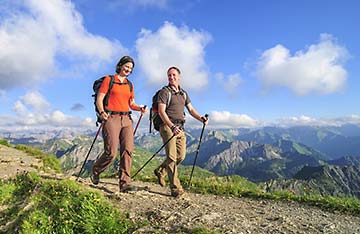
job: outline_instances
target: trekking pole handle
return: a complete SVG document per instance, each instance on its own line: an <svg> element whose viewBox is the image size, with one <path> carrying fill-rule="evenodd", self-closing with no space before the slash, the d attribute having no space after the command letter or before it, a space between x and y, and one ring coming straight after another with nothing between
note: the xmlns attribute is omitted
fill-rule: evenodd
<svg viewBox="0 0 360 234"><path fill-rule="evenodd" d="M147 105L143 105L145 106L141 107L141 109L144 108L144 111L147 107ZM141 115L143 115L142 112Z"/></svg>
<svg viewBox="0 0 360 234"><path fill-rule="evenodd" d="M205 121L203 123L204 125L207 120L208 120L208 116L210 115L206 114L205 114L203 118L202 116L202 120L204 118Z"/></svg>

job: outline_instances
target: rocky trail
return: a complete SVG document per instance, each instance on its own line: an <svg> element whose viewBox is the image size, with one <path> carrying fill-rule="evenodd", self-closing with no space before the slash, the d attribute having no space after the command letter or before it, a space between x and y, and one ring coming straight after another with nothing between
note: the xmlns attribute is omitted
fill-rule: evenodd
<svg viewBox="0 0 360 234"><path fill-rule="evenodd" d="M188 192L180 198L171 198L169 188L164 188L156 184L136 181L132 185L138 187L138 191L126 193L118 193L118 183L116 179L101 179L100 184L96 186L92 185L89 179L80 179L79 181L82 185L102 191L118 209L128 213L130 218L136 221L147 221L149 224L133 233L186 233L186 229L197 227L205 227L211 230L216 230L220 233L306 233L360 233L360 217L336 212L325 211L318 208L292 202L267 200L257 200L246 198L239 198L210 195L202 195ZM0 145L0 179L12 177L20 172L34 170L39 167L39 163L34 157L28 156L23 152ZM44 177L76 179L75 177L68 177L64 175L44 175Z"/></svg>

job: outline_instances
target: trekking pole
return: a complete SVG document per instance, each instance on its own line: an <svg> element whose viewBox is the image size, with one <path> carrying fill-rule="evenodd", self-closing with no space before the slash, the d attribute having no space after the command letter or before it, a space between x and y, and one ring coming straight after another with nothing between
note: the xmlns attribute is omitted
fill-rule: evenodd
<svg viewBox="0 0 360 234"><path fill-rule="evenodd" d="M152 108L150 108L149 117L149 123L150 121L149 125L150 123L149 129L149 133L151 133L152 127Z"/></svg>
<svg viewBox="0 0 360 234"><path fill-rule="evenodd" d="M102 127L104 123L103 121L100 126L93 141L91 146L87 154L80 170L77 176L76 182L77 181L78 181L79 178L82 171L84 167L88 157L90 153L97 138Z"/></svg>
<svg viewBox="0 0 360 234"><path fill-rule="evenodd" d="M143 113L141 113L141 114L138 121L133 134L134 136L136 132L142 117L143 117ZM142 108L146 109L146 105Z"/></svg>
<svg viewBox="0 0 360 234"><path fill-rule="evenodd" d="M135 173L131 178L134 178L147 164L161 151L168 143L175 135L171 135L173 136L169 138L160 148L157 152L153 154L151 158Z"/></svg>
<svg viewBox="0 0 360 234"><path fill-rule="evenodd" d="M200 137L198 146L197 148L195 157L193 165L191 172L190 177L188 184L188 188L190 188L191 184L191 181L193 174L196 162L200 147L202 139L203 134L205 127L205 123L204 121ZM208 118L208 114L205 114L205 118Z"/></svg>

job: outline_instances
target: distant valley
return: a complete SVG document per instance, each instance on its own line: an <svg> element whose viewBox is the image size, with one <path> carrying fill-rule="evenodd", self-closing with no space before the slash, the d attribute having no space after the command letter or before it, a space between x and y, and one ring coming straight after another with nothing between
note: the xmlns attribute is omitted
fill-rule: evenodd
<svg viewBox="0 0 360 234"><path fill-rule="evenodd" d="M322 193L339 194L343 195L360 196L359 188L360 182L359 174L360 160L360 130L358 126L347 125L339 127L297 127L289 128L267 127L259 129L228 129L206 130L197 159L197 165L220 176L239 175L255 182L264 183L267 189L275 189L286 188L294 190L309 189L316 189ZM43 132L39 134L34 133L28 134L0 133L0 139L6 139L13 144L17 143L36 145L46 152L54 154L61 160L64 170L70 173L75 173L80 167L93 140L95 133L87 131L80 134L69 131L59 131L57 132ZM135 136L135 143L139 147L154 153L162 144L160 136L156 134L142 133ZM190 129L186 132L187 140L187 156L183 164L191 166L194 161L200 133L200 129ZM86 165L87 169L92 162L102 151L102 141L100 136L94 146Z"/></svg>

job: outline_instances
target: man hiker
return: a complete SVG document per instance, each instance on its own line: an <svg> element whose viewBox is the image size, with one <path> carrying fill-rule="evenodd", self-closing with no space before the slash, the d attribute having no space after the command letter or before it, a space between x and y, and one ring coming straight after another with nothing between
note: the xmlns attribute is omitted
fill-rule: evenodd
<svg viewBox="0 0 360 234"><path fill-rule="evenodd" d="M170 184L171 194L174 197L179 197L185 192L178 178L178 165L185 159L186 151L186 137L184 131L185 116L184 107L186 107L189 113L196 119L205 124L209 121L206 117L200 115L192 105L188 93L180 87L179 83L181 76L180 68L174 67L170 67L167 72L168 80L168 86L163 88L160 92L157 99L158 107L158 112L163 122L160 126L159 132L164 143L171 139L165 146L166 152L166 158L163 162L154 172L158 179L159 184L162 186L166 186L164 178L167 171ZM169 104L168 103L169 94L171 97Z"/></svg>
<svg viewBox="0 0 360 234"><path fill-rule="evenodd" d="M103 125L102 133L104 141L104 152L100 157L93 165L91 179L94 184L98 184L100 173L104 171L109 164L116 158L118 151L118 146L120 142L120 155L119 178L119 187L121 192L126 192L137 189L134 187L130 187L131 179L130 173L132 161L132 155L134 146L133 123L130 110L140 111L143 115L146 111L145 106L140 106L135 103L134 90L133 86L129 84L127 77L132 73L135 64L133 59L127 55L121 58L116 67L116 74L113 76L107 76L103 81L101 85L97 96L96 103ZM103 101L108 91L111 82L114 78L108 98L107 103L104 105Z"/></svg>

